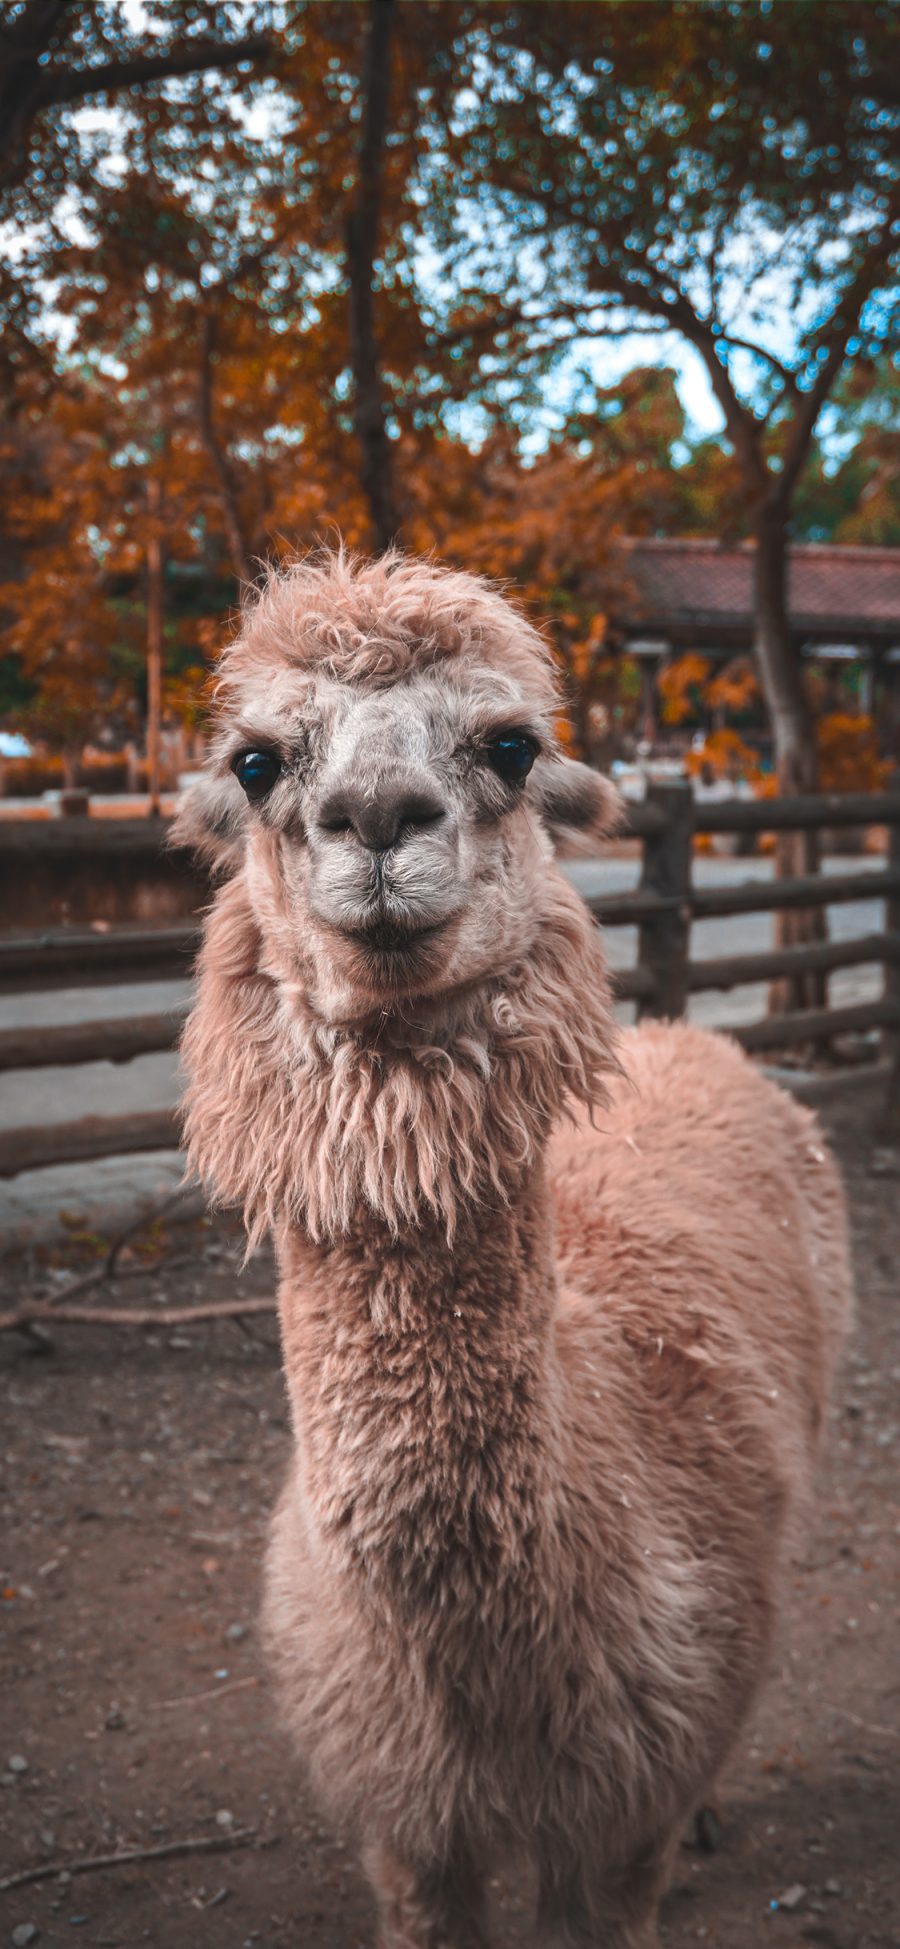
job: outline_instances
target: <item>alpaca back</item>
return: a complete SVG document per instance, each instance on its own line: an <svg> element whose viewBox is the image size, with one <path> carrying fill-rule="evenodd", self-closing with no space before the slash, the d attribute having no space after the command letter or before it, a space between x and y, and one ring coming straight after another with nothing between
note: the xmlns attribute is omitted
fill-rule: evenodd
<svg viewBox="0 0 900 1949"><path fill-rule="evenodd" d="M814 1115L767 1080L732 1041L682 1023L644 1025L621 1038L622 1075L613 1083L609 1105L592 1127L582 1119L557 1131L550 1152L556 1194L560 1274L567 1291L611 1305L638 1335L693 1344L698 1360L731 1349L746 1365L748 1390L760 1387L780 1426L786 1466L794 1472L799 1490L807 1481L818 1442L830 1378L852 1314L852 1287L844 1196L837 1171Z"/></svg>

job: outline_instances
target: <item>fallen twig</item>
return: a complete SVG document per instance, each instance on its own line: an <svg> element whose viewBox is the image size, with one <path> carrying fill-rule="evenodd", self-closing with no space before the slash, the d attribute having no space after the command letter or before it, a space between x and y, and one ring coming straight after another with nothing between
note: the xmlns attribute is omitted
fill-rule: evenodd
<svg viewBox="0 0 900 1949"><path fill-rule="evenodd" d="M76 1297L114 1279L141 1276L158 1270L163 1263L168 1271L173 1264L172 1259L116 1270L118 1257L128 1241L148 1226L156 1222L178 1203L183 1201L191 1187L181 1183L152 1209L143 1213L115 1236L110 1243L101 1265L93 1267L67 1284L59 1295L59 1302L52 1300L33 1303L47 1306L56 1317L61 1317L61 1309ZM179 1258L177 1263L185 1263L185 1259Z"/></svg>
<svg viewBox="0 0 900 1949"><path fill-rule="evenodd" d="M156 1702L156 1709L176 1709L190 1704L222 1698L240 1690L259 1687L259 1679L255 1675L243 1678L195 1693ZM154 1709L152 1705L147 1709Z"/></svg>
<svg viewBox="0 0 900 1949"><path fill-rule="evenodd" d="M849 1721L857 1727L871 1735L891 1739L900 1738L900 1732L888 1725L878 1725L867 1721L851 1711L828 1701L823 1701L826 1710Z"/></svg>
<svg viewBox="0 0 900 1949"><path fill-rule="evenodd" d="M157 1222L176 1205L183 1202L193 1188L182 1180L154 1209L139 1216L111 1241L104 1263L105 1277L112 1278L119 1255L127 1243L149 1225Z"/></svg>
<svg viewBox="0 0 900 1949"><path fill-rule="evenodd" d="M65 1874L74 1876L137 1862L177 1857L200 1852L222 1852L253 1843L257 1835L256 1828L241 1828L232 1832L191 1838L146 1848L133 1848L110 1854L41 1864L0 1879L0 1893L16 1887Z"/></svg>
<svg viewBox="0 0 900 1949"><path fill-rule="evenodd" d="M71 1282L60 1290L60 1303L68 1303L72 1298L105 1284L116 1285L125 1280L151 1277L163 1272L167 1275L173 1270L193 1262L193 1255L188 1252L172 1255L168 1254L151 1262L124 1266L108 1274L104 1268ZM55 1310L58 1301L52 1296L41 1303Z"/></svg>
<svg viewBox="0 0 900 1949"><path fill-rule="evenodd" d="M103 1325L148 1328L187 1326L217 1319L237 1319L244 1315L276 1314L275 1299L246 1299L220 1302L211 1302L190 1307L148 1308L96 1307L48 1302L26 1301L16 1308L0 1314L0 1331L27 1330L35 1325L70 1324Z"/></svg>

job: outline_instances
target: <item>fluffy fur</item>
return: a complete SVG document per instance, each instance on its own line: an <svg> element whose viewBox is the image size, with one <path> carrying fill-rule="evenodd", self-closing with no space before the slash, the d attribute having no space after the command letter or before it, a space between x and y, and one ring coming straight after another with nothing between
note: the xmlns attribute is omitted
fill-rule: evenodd
<svg viewBox="0 0 900 1949"><path fill-rule="evenodd" d="M682 1025L645 1026L614 1045L600 936L550 857L557 820L596 832L610 811L602 786L544 749L526 790L502 797L487 777L483 723L553 712L547 653L512 609L472 580L397 559L367 567L321 562L270 586L227 660L220 753L266 713L285 767L270 806L225 823L232 879L216 896L185 1046L191 1155L225 1200L242 1203L253 1236L271 1225L279 1247L284 1357L295 1431L295 1462L273 1526L266 1591L266 1628L291 1723L322 1800L358 1840L378 1895L382 1949L474 1949L487 1940L485 1885L497 1856L525 1851L537 1866L540 1943L562 1949L642 1949L656 1941L655 1908L684 1820L716 1778L765 1668L789 1523L807 1484L850 1295L841 1189L813 1118L766 1083L733 1045ZM376 796L401 774L440 790L442 819L397 841L401 858L376 869L350 833L321 832L320 812L349 775ZM413 929L424 914L437 933L394 962L355 943L357 918L372 911Z"/></svg>
<svg viewBox="0 0 900 1949"><path fill-rule="evenodd" d="M345 1235L364 1214L381 1220L391 1232L436 1218L452 1241L460 1205L506 1202L545 1140L567 1093L587 1106L602 1100L606 1076L613 1066L608 985L579 899L560 877L546 885L541 931L528 957L504 977L400 1017L355 1025L322 1023L293 983L287 989L265 969L263 944L240 877L221 895L209 922L199 970L202 1001L186 1027L183 1058L196 1083L187 1097L186 1128L192 1162L226 1202L242 1205L251 1241L287 1220L318 1242Z"/></svg>

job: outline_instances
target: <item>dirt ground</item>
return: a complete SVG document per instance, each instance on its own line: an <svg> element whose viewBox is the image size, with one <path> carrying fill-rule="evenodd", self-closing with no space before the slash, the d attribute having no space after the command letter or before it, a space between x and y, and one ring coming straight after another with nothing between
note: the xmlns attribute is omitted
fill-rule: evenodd
<svg viewBox="0 0 900 1949"><path fill-rule="evenodd" d="M256 1624L260 1562L268 1514L286 1462L289 1436L273 1321L140 1331L80 1326L54 1327L51 1351L39 1355L18 1332L1 1336L6 1523L0 1548L3 1627L0 1720L0 1877L55 1864L53 1873L0 1892L0 1943L190 1949L368 1949L374 1936L371 1905L351 1855L317 1818L284 1742L259 1657ZM838 1389L816 1520L803 1555L791 1565L785 1628L770 1682L741 1744L722 1797L723 1845L712 1856L684 1848L663 1914L666 1944L884 1949L900 1943L900 1500L895 1461L900 1373L900 1150L872 1150L867 1108L832 1124L851 1190L861 1321ZM237 1278L254 1295L272 1292L272 1264L262 1256L239 1276L240 1239L225 1222L151 1229L121 1255L122 1278L84 1299L150 1308L232 1296ZM5 1295L61 1288L97 1246L74 1231L71 1248L47 1263L6 1268ZM517 1949L528 1941L522 1889L513 1877L495 1887L498 1946ZM73 1873L84 1858L183 1842L212 1843L208 1849Z"/></svg>

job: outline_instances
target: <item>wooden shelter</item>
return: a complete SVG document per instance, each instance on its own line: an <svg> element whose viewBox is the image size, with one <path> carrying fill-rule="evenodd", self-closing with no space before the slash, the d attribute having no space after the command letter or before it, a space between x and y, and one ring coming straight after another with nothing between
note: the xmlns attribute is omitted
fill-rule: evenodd
<svg viewBox="0 0 900 1949"><path fill-rule="evenodd" d="M753 547L750 543L726 544L706 539L628 539L622 544L622 599L614 621L621 647L639 659L645 672L645 704L650 707L660 666L671 657L691 651L724 661L753 650ZM858 662L861 667L861 702L872 711L883 700L896 735L900 724L900 548L803 543L791 548L789 586L791 620L798 651L814 660Z"/></svg>

